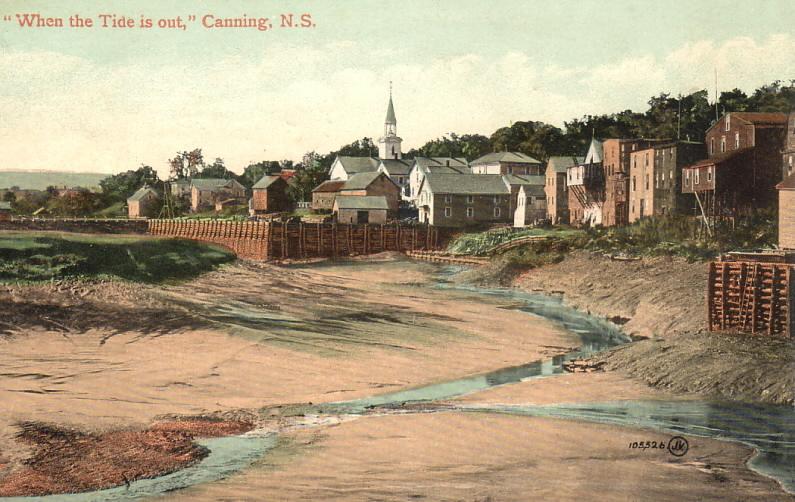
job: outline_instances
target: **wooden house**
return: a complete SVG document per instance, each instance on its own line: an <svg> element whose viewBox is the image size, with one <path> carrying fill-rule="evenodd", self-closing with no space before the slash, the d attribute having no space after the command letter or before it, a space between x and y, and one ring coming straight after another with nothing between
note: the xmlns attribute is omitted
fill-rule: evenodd
<svg viewBox="0 0 795 502"><path fill-rule="evenodd" d="M400 189L401 200L410 200L410 190L409 175L413 165L413 161L405 159L381 159L379 164L378 171L387 175Z"/></svg>
<svg viewBox="0 0 795 502"><path fill-rule="evenodd" d="M682 169L705 156L704 143L682 141L677 142L655 144L649 148L635 151L630 154L629 183L629 222L631 223L648 216L659 216L684 212L692 207L682 192Z"/></svg>
<svg viewBox="0 0 795 502"><path fill-rule="evenodd" d="M385 173L376 171L370 172L358 173L348 178L339 190L338 196L382 196L386 199L390 213L396 214L398 210L400 201L400 187L391 180Z"/></svg>
<svg viewBox="0 0 795 502"><path fill-rule="evenodd" d="M425 175L431 172L442 174L471 174L472 172L466 159L464 158L440 157L415 157L412 167L409 174L409 184L410 200L415 207L417 198L419 194L419 190Z"/></svg>
<svg viewBox="0 0 795 502"><path fill-rule="evenodd" d="M447 227L461 227L501 223L513 223L511 199L511 189L501 175L448 174L431 172L424 175L417 200L419 211L419 221L431 225Z"/></svg>
<svg viewBox="0 0 795 502"><path fill-rule="evenodd" d="M345 180L326 180L315 188L312 193L312 209L315 211L332 211L336 195L345 183Z"/></svg>
<svg viewBox="0 0 795 502"><path fill-rule="evenodd" d="M546 219L555 224L569 224L568 191L566 179L568 168L583 163L585 157L569 156L554 156L549 158L546 169L545 176L545 185L544 189L547 209Z"/></svg>
<svg viewBox="0 0 795 502"><path fill-rule="evenodd" d="M780 249L795 250L795 174L792 174L776 186L778 193L778 235Z"/></svg>
<svg viewBox="0 0 795 502"><path fill-rule="evenodd" d="M146 218L156 216L160 208L160 198L157 192L151 188L145 186L136 191L132 196L127 199L128 213L128 218Z"/></svg>
<svg viewBox="0 0 795 502"><path fill-rule="evenodd" d="M577 226L594 226L602 224L602 212L605 196L605 175L603 165L603 151L602 142L592 139L587 153L583 162L568 167L566 180L568 192L568 201L570 224Z"/></svg>
<svg viewBox="0 0 795 502"><path fill-rule="evenodd" d="M245 203L246 199L246 188L234 179L217 179L209 178L207 179L191 179L191 211L196 212L203 210L201 209L213 208L217 202L233 199L238 203Z"/></svg>
<svg viewBox="0 0 795 502"><path fill-rule="evenodd" d="M11 219L12 209L11 203L4 201L0 201L0 221L7 221Z"/></svg>
<svg viewBox="0 0 795 502"><path fill-rule="evenodd" d="M545 187L534 184L524 184L520 186L515 198L515 204L513 226L519 228L537 224L547 219L547 207Z"/></svg>
<svg viewBox="0 0 795 502"><path fill-rule="evenodd" d="M787 117L784 113L760 113L734 112L725 115L707 131L706 138L708 158L694 163L683 169L683 192L695 195L698 214L706 218L732 216L760 208L774 206L776 198L775 185L782 180L781 155L785 148Z"/></svg>
<svg viewBox="0 0 795 502"><path fill-rule="evenodd" d="M371 157L364 157L342 156L338 155L333 162L329 169L329 178L332 180L346 180L355 174L369 172L374 172L378 170L380 163L379 159Z"/></svg>
<svg viewBox="0 0 795 502"><path fill-rule="evenodd" d="M472 161L470 165L473 174L481 174L544 175L544 168L542 162L528 155L518 152L493 152Z"/></svg>
<svg viewBox="0 0 795 502"><path fill-rule="evenodd" d="M288 184L284 177L277 175L266 175L253 185L252 190L252 196L250 206L250 211L251 215L256 215L277 212L289 211L290 203L287 193Z"/></svg>
<svg viewBox="0 0 795 502"><path fill-rule="evenodd" d="M382 224L388 221L390 210L389 204L386 197L382 196L346 195L336 195L333 206L333 212L337 223L356 224Z"/></svg>

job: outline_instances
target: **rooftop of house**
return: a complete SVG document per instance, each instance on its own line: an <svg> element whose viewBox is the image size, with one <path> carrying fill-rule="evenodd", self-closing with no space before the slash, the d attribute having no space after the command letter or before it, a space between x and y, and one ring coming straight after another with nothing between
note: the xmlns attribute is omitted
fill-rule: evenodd
<svg viewBox="0 0 795 502"><path fill-rule="evenodd" d="M753 147L747 147L718 154L710 158L700 160L686 167L689 168L693 168L712 165L716 166L729 160L750 154L753 150Z"/></svg>
<svg viewBox="0 0 795 502"><path fill-rule="evenodd" d="M323 182L314 189L313 188L313 192L335 192L339 191L346 182L343 180L328 180Z"/></svg>
<svg viewBox="0 0 795 502"><path fill-rule="evenodd" d="M780 190L795 190L795 174L791 174L781 182L775 186Z"/></svg>
<svg viewBox="0 0 795 502"><path fill-rule="evenodd" d="M252 189L266 189L272 185L276 182L285 179L278 175L265 175L258 181L252 187Z"/></svg>
<svg viewBox="0 0 795 502"><path fill-rule="evenodd" d="M428 167L432 168L437 167L443 167L464 168L469 165L465 158L445 157L425 157L419 156L414 158L414 163L422 167Z"/></svg>
<svg viewBox="0 0 795 502"><path fill-rule="evenodd" d="M410 159L381 159L381 164L390 176L399 175L408 175L413 165L413 161Z"/></svg>
<svg viewBox="0 0 795 502"><path fill-rule="evenodd" d="M505 194L510 193L510 188L506 184L502 175L492 174L454 174L430 172L425 177L423 183L432 193L443 194Z"/></svg>
<svg viewBox="0 0 795 502"><path fill-rule="evenodd" d="M13 208L12 207L10 202L3 201L0 201L0 210L5 211L9 211Z"/></svg>
<svg viewBox="0 0 795 502"><path fill-rule="evenodd" d="M373 172L367 172L357 173L350 177L339 190L364 190L372 184L377 179L383 175L386 179L390 179L385 175L378 171Z"/></svg>
<svg viewBox="0 0 795 502"><path fill-rule="evenodd" d="M335 206L339 209L355 209L364 210L371 209L388 210L389 208L386 198L383 196L352 196L338 195L335 200Z"/></svg>
<svg viewBox="0 0 795 502"><path fill-rule="evenodd" d="M594 164L603 162L604 152L603 145L601 141L592 138L588 151L585 158L584 162L588 164Z"/></svg>
<svg viewBox="0 0 795 502"><path fill-rule="evenodd" d="M128 202L133 202L142 200L145 196L149 194L153 194L157 197L157 192L149 187L143 187L138 189L135 193L128 198Z"/></svg>
<svg viewBox="0 0 795 502"><path fill-rule="evenodd" d="M544 190L544 186L534 185L522 185L519 191L524 191L525 195L530 195L538 197L545 197L546 195Z"/></svg>
<svg viewBox="0 0 795 502"><path fill-rule="evenodd" d="M759 125L786 125L788 120L787 114L783 113L755 112L732 112L729 114L733 120L736 118L748 123Z"/></svg>
<svg viewBox="0 0 795 502"><path fill-rule="evenodd" d="M340 162L347 173L370 172L375 171L378 169L380 162L378 159L371 157L338 156L337 156L336 160Z"/></svg>
<svg viewBox="0 0 795 502"><path fill-rule="evenodd" d="M202 191L214 191L232 187L236 184L238 184L235 180L231 179L203 178L196 178L191 180L191 185Z"/></svg>
<svg viewBox="0 0 795 502"><path fill-rule="evenodd" d="M546 182L545 176L541 175L510 175L503 175L504 182L512 186L545 186Z"/></svg>
<svg viewBox="0 0 795 502"><path fill-rule="evenodd" d="M498 162L529 164L541 164L540 161L530 156L520 152L494 152L485 155L471 162L471 165L475 165L490 164Z"/></svg>
<svg viewBox="0 0 795 502"><path fill-rule="evenodd" d="M554 156L549 158L548 163L548 168L557 173L566 173L568 167L580 164L586 159L582 156Z"/></svg>

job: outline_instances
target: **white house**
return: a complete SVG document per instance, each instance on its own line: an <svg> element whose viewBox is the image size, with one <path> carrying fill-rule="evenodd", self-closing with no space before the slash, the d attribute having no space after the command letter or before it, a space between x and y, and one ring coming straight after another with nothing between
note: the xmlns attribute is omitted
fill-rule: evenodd
<svg viewBox="0 0 795 502"><path fill-rule="evenodd" d="M409 199L417 206L416 201L419 194L420 187L425 175L431 172L441 174L471 174L467 160L463 158L439 157L416 157L408 175L409 179Z"/></svg>

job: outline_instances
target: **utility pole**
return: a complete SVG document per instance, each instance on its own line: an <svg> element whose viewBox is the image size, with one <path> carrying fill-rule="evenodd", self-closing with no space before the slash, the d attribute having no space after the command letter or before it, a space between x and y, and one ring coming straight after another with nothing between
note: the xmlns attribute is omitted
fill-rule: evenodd
<svg viewBox="0 0 795 502"><path fill-rule="evenodd" d="M678 105L677 126L677 140L678 142L681 138L681 100L682 96L683 95L679 94L678 99Z"/></svg>
<svg viewBox="0 0 795 502"><path fill-rule="evenodd" d="M717 67L714 68L715 90L715 103L716 123L719 119L719 114L718 107L719 105L718 86Z"/></svg>

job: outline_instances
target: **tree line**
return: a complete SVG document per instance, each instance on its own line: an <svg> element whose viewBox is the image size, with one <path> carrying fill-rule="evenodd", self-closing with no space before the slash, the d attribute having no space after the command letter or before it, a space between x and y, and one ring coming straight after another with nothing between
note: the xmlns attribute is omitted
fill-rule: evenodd
<svg viewBox="0 0 795 502"><path fill-rule="evenodd" d="M717 103L709 103L707 90L700 90L687 95L672 96L669 92L649 98L645 112L636 112L628 109L609 114L587 115L564 122L563 128L538 121L519 121L498 129L489 136L473 133L462 134L450 133L406 152L405 157L412 158L416 156L465 158L470 161L491 152L508 151L521 152L543 161L555 155L583 155L591 138L667 138L703 142L706 131L719 115L729 112L789 112L795 110L795 79L788 82L777 81L762 86L749 95L739 89L721 92ZM220 157L210 162L205 161L201 148L177 152L168 162L170 178L216 178L235 179L249 189L264 175L280 173L284 169L295 169L289 190L290 197L296 201L309 199L313 188L328 178L329 168L337 156L378 156L378 149L371 137L364 137L324 154L313 151L307 152L299 163L288 160L264 160L248 164L240 175L230 171ZM127 198L145 184L161 191L164 183L152 166L142 165L136 169L112 175L100 181L101 193L81 196L53 205L54 209L70 215L85 214L124 204ZM32 204L16 203L17 212L31 212L41 201Z"/></svg>

